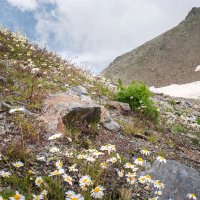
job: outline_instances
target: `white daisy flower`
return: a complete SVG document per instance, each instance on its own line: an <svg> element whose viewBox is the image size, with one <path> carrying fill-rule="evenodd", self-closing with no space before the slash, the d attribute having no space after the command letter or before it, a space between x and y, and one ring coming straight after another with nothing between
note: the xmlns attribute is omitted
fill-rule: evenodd
<svg viewBox="0 0 200 200"><path fill-rule="evenodd" d="M117 158L120 162L121 164L121 157L117 152L116 156Z"/></svg>
<svg viewBox="0 0 200 200"><path fill-rule="evenodd" d="M18 191L16 191L14 196L13 197L9 197L10 200L25 200L25 196L21 195Z"/></svg>
<svg viewBox="0 0 200 200"><path fill-rule="evenodd" d="M69 171L75 172L79 170L77 169L76 168L77 164L75 164L69 167Z"/></svg>
<svg viewBox="0 0 200 200"><path fill-rule="evenodd" d="M77 158L80 159L86 159L87 157L88 156L84 154L81 154L77 155Z"/></svg>
<svg viewBox="0 0 200 200"><path fill-rule="evenodd" d="M166 159L164 157L160 156L159 155L156 159L160 162L162 162L166 163Z"/></svg>
<svg viewBox="0 0 200 200"><path fill-rule="evenodd" d="M89 157L86 157L86 161L91 162L95 162L97 160L93 157L91 156L87 156Z"/></svg>
<svg viewBox="0 0 200 200"><path fill-rule="evenodd" d="M40 69L38 68L32 68L31 71L32 74L38 73Z"/></svg>
<svg viewBox="0 0 200 200"><path fill-rule="evenodd" d="M118 168L117 173L120 178L124 176L124 170L122 170L124 169L120 170Z"/></svg>
<svg viewBox="0 0 200 200"><path fill-rule="evenodd" d="M143 155L150 155L151 152L149 150L145 149L144 149L140 151Z"/></svg>
<svg viewBox="0 0 200 200"><path fill-rule="evenodd" d="M100 199L104 196L104 192L102 192L106 189L104 188L103 187L99 185L100 186L95 187L91 192L91 196L94 198L99 198Z"/></svg>
<svg viewBox="0 0 200 200"><path fill-rule="evenodd" d="M45 157L43 156L39 156L35 158L39 161L45 161Z"/></svg>
<svg viewBox="0 0 200 200"><path fill-rule="evenodd" d="M96 151L91 154L97 158L101 155L105 154L104 153L97 151Z"/></svg>
<svg viewBox="0 0 200 200"><path fill-rule="evenodd" d="M162 195L162 191L155 191L155 193L156 195L161 196Z"/></svg>
<svg viewBox="0 0 200 200"><path fill-rule="evenodd" d="M140 178L138 178L138 181L143 184L147 183L145 182L147 181L145 176L140 176Z"/></svg>
<svg viewBox="0 0 200 200"><path fill-rule="evenodd" d="M134 165L130 163L127 163L123 166L127 169L131 169L135 168L135 165Z"/></svg>
<svg viewBox="0 0 200 200"><path fill-rule="evenodd" d="M80 185L80 187L83 191L87 191L88 188L87 185Z"/></svg>
<svg viewBox="0 0 200 200"><path fill-rule="evenodd" d="M74 154L73 152L68 152L68 150L65 154L66 157L71 158L75 155Z"/></svg>
<svg viewBox="0 0 200 200"><path fill-rule="evenodd" d="M134 162L135 164L139 165L143 165L144 161L142 158L136 158Z"/></svg>
<svg viewBox="0 0 200 200"><path fill-rule="evenodd" d="M20 161L16 161L18 162L12 163L14 167L15 166L17 168L19 168L25 165L24 164L24 163Z"/></svg>
<svg viewBox="0 0 200 200"><path fill-rule="evenodd" d="M150 184L151 180L151 176L147 174L146 176L145 174L146 182L149 182Z"/></svg>
<svg viewBox="0 0 200 200"><path fill-rule="evenodd" d="M41 177L37 177L35 180L35 186L36 184L39 188L40 186L44 181L42 177L40 176Z"/></svg>
<svg viewBox="0 0 200 200"><path fill-rule="evenodd" d="M0 176L4 178L6 178L10 176L12 174L10 172L6 172L2 170L0 172Z"/></svg>
<svg viewBox="0 0 200 200"><path fill-rule="evenodd" d="M60 168L61 169L56 170L52 172L51 172L49 176L56 176L64 173L64 169Z"/></svg>
<svg viewBox="0 0 200 200"><path fill-rule="evenodd" d="M159 197L152 197L154 198L150 198L149 200L158 200Z"/></svg>
<svg viewBox="0 0 200 200"><path fill-rule="evenodd" d="M101 146L100 150L104 151L108 151L108 154L112 153L110 152L115 152L116 150L116 149L115 145L107 144L108 145Z"/></svg>
<svg viewBox="0 0 200 200"><path fill-rule="evenodd" d="M186 196L190 199L197 200L197 198L196 194L192 193L194 194L190 193Z"/></svg>
<svg viewBox="0 0 200 200"><path fill-rule="evenodd" d="M126 179L128 183L132 184L131 185L135 183L136 182L136 178L134 177L127 177Z"/></svg>
<svg viewBox="0 0 200 200"><path fill-rule="evenodd" d="M43 195L39 194L41 195L37 195L33 194L32 197L33 195L33 200L40 200L44 199Z"/></svg>
<svg viewBox="0 0 200 200"><path fill-rule="evenodd" d="M70 183L68 184L72 185L72 178L67 174L65 174L61 177L63 177L64 181Z"/></svg>
<svg viewBox="0 0 200 200"><path fill-rule="evenodd" d="M111 162L112 163L116 163L117 162L117 158L116 157L112 157L106 161L107 163Z"/></svg>
<svg viewBox="0 0 200 200"><path fill-rule="evenodd" d="M155 188L160 189L164 188L164 184L162 183L158 180L154 180L153 183Z"/></svg>
<svg viewBox="0 0 200 200"><path fill-rule="evenodd" d="M79 184L82 185L90 186L92 184L91 177L88 175L84 175L86 176L82 176L79 181Z"/></svg>
<svg viewBox="0 0 200 200"><path fill-rule="evenodd" d="M81 194L75 194L70 197L68 197L64 200L84 200L84 197L81 196Z"/></svg>
<svg viewBox="0 0 200 200"><path fill-rule="evenodd" d="M48 192L47 190L42 190L41 195L46 196L47 196Z"/></svg>
<svg viewBox="0 0 200 200"><path fill-rule="evenodd" d="M56 133L58 134L55 134L49 137L48 140L54 140L59 138L63 136L62 135L61 133Z"/></svg>
<svg viewBox="0 0 200 200"><path fill-rule="evenodd" d="M71 190L68 191L64 193L68 196L66 197L72 197L70 196L75 195L75 192Z"/></svg>
<svg viewBox="0 0 200 200"><path fill-rule="evenodd" d="M59 160L55 163L55 164L57 168L62 168L63 166L63 162Z"/></svg>
<svg viewBox="0 0 200 200"><path fill-rule="evenodd" d="M109 165L105 162L104 162L100 164L101 168L106 169L108 166Z"/></svg>
<svg viewBox="0 0 200 200"><path fill-rule="evenodd" d="M19 111L23 112L27 110L26 109L22 107L15 107L17 108L10 109L9 113L19 112Z"/></svg>
<svg viewBox="0 0 200 200"><path fill-rule="evenodd" d="M60 149L56 147L52 147L49 151L52 153L56 153L60 151Z"/></svg>

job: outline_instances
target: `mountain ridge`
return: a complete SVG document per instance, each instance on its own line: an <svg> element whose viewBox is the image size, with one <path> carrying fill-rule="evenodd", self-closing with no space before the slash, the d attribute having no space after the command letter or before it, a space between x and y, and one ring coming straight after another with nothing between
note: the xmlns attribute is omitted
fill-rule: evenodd
<svg viewBox="0 0 200 200"><path fill-rule="evenodd" d="M146 85L159 87L168 85L173 84L181 84L200 80L199 79L199 72L195 72L196 67L200 64L200 58L197 53L200 52L200 38L198 33L200 32L200 8L193 8L188 14L184 20L175 27L167 31L133 50L121 55L114 60L102 73L105 77L110 79L115 82L120 79L126 84L130 83L132 79L133 80L138 80L146 83Z"/></svg>

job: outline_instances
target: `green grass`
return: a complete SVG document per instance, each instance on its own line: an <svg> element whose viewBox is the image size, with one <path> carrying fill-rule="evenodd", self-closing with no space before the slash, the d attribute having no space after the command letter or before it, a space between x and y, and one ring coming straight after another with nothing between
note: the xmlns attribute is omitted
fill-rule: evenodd
<svg viewBox="0 0 200 200"><path fill-rule="evenodd" d="M180 124L173 124L172 127L172 132L175 133L184 133L188 130Z"/></svg>

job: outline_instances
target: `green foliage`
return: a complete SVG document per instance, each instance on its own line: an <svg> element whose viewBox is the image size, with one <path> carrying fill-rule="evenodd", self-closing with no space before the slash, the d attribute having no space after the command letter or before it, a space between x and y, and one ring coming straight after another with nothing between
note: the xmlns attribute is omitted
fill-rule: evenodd
<svg viewBox="0 0 200 200"><path fill-rule="evenodd" d="M117 100L125 103L129 103L130 107L131 107L132 111L137 112L143 113L146 117L156 122L158 119L159 113L156 107L151 99L152 94L148 88L144 83L136 82L133 81L130 85L126 86L123 85L121 81L122 80L119 80L117 98Z"/></svg>
<svg viewBox="0 0 200 200"><path fill-rule="evenodd" d="M173 99L166 101L171 105L173 106L176 105L176 101Z"/></svg>
<svg viewBox="0 0 200 200"><path fill-rule="evenodd" d="M199 117L196 121L197 124L200 125L200 119Z"/></svg>
<svg viewBox="0 0 200 200"><path fill-rule="evenodd" d="M186 130L181 124L173 124L172 128L172 132L175 133L181 133L179 132L183 133L187 131Z"/></svg>

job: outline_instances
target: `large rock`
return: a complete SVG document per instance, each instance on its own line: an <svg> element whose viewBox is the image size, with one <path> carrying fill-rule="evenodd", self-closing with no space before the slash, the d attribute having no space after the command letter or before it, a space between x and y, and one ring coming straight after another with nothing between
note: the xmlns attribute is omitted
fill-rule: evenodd
<svg viewBox="0 0 200 200"><path fill-rule="evenodd" d="M153 177L152 178L161 180L161 182L165 184L165 187L163 191L163 195L158 199L161 200L167 200L171 198L171 199L176 200L188 200L187 195L189 193L194 193L197 195L197 199L199 199L200 197L200 174L194 169L172 160L167 160L167 162L165 165L164 163L160 165L159 161L155 161L150 169L148 169L145 173L149 174Z"/></svg>
<svg viewBox="0 0 200 200"><path fill-rule="evenodd" d="M101 110L100 106L90 101L91 102L81 100L80 97L76 96L72 96L65 93L62 93L58 94L51 95L44 101L43 108L43 113L44 113L41 118L42 119L46 122L50 131L57 132L63 132L64 130L65 125L70 125L76 122L80 122L81 123L85 122L90 123L95 122L99 122L101 114Z"/></svg>

